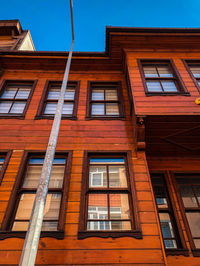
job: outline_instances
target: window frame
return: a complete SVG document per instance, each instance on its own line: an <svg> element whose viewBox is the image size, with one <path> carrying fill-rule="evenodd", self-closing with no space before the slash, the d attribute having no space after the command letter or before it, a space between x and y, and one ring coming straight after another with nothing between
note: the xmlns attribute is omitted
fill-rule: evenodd
<svg viewBox="0 0 200 266"><path fill-rule="evenodd" d="M150 171L150 176L156 174L163 175L164 183L166 186L166 194L168 198L169 205L171 213L173 217L173 221L172 221L175 226L175 235L178 235L178 239L176 239L177 244L179 244L179 247L176 249L167 249L165 248L165 251L167 255L183 255L188 256L189 253L184 236L180 221L176 207L176 205L173 193L171 189L169 174L171 177L171 173L167 171ZM159 222L160 223L158 207L157 206L156 199L152 182L151 180L152 189L154 196L155 203ZM161 234L162 234L161 224L160 226ZM164 247L165 247L164 241L164 237L163 239L163 243Z"/></svg>
<svg viewBox="0 0 200 266"><path fill-rule="evenodd" d="M25 151L20 165L16 179L5 213L0 231L0 240L13 237L21 238L25 238L26 231L11 231L11 228L15 219L15 215L19 204L16 204L16 200L18 201L22 193L20 193L23 189L22 187L26 173L27 169L28 162L31 157L40 157L44 158L45 154L45 151ZM64 239L64 234L65 220L67 203L69 188L72 160L72 151L57 151L55 156L61 156L66 158L66 162L65 166L63 184L62 189L62 194L61 199L59 216L58 223L58 231L41 231L41 237L53 237L59 239Z"/></svg>
<svg viewBox="0 0 200 266"><path fill-rule="evenodd" d="M122 89L122 83L119 81L115 82L105 81L88 81L87 90L87 94L86 113L86 120L124 120L125 118L125 113L123 96ZM108 89L110 87L115 87L117 91L118 100L114 100L113 103L118 103L119 110L119 114L118 116L106 115L92 115L91 111L91 107L93 102L102 103L106 104L107 103L112 103L112 100L108 101L104 100L92 100L92 91L93 87L97 87L105 89L107 85Z"/></svg>
<svg viewBox="0 0 200 266"><path fill-rule="evenodd" d="M36 119L49 119L53 120L54 119L54 115L46 115L45 116L44 111L46 104L49 90L52 85L60 85L60 88L62 84L62 80L47 80L44 87L42 94L37 111L35 118ZM67 102L73 102L74 104L73 111L72 115L62 115L61 119L77 120L77 114L79 97L80 85L80 81L69 80L68 83L70 85L75 85L75 91L74 100L64 100Z"/></svg>
<svg viewBox="0 0 200 266"><path fill-rule="evenodd" d="M12 154L12 153L11 149L10 151L0 151L0 156L3 156L5 159L1 170L0 171L0 186L3 180L4 175L8 165L10 158Z"/></svg>
<svg viewBox="0 0 200 266"><path fill-rule="evenodd" d="M140 221L138 211L138 203L137 198L134 178L132 164L132 160L131 151L111 151L107 152L103 151L85 151L84 154L82 176L81 200L80 209L79 223L78 234L78 239L83 239L89 237L97 237L106 238L110 237L114 238L125 237L133 237L138 239L142 239L142 234L140 226ZM125 164L127 177L127 181L128 187L126 190L128 190L128 194L130 211L130 218L131 222L132 230L122 231L103 231L87 231L87 209L88 207L86 203L87 194L89 190L88 183L89 185L89 161L91 157L102 158L116 158L123 157L125 160Z"/></svg>
<svg viewBox="0 0 200 266"><path fill-rule="evenodd" d="M29 95L27 99L26 98L26 103L24 108L23 113L19 114L9 113L0 113L0 118L9 118L14 119L12 118L24 119L30 103L37 83L37 80L19 80L4 79L0 86L0 101L2 101L1 96L6 88L7 85L17 86L21 85L20 84L25 86L26 85L31 86L30 94ZM6 101L9 99L2 99Z"/></svg>
<svg viewBox="0 0 200 266"><path fill-rule="evenodd" d="M200 67L200 58L199 60L197 59L182 59L184 65L190 76L198 90L200 93L200 85L199 85L197 80L194 76L190 68L190 65L199 65ZM199 79L200 81L200 78Z"/></svg>
<svg viewBox="0 0 200 266"><path fill-rule="evenodd" d="M144 88L146 96L175 96L177 95L190 96L190 95L178 71L172 59L137 59L140 72ZM149 79L158 81L163 80L173 80L177 88L177 92L149 92L148 89L146 82L146 80L151 80ZM143 68L144 65L163 65L161 64L165 65L167 64L173 75L173 77L162 77L145 77L145 74Z"/></svg>
<svg viewBox="0 0 200 266"><path fill-rule="evenodd" d="M170 173L172 176L173 184L175 188L175 191L180 209L183 219L184 224L188 238L189 242L192 252L195 257L200 257L200 248L196 248L194 243L191 231L186 215L185 209L180 192L177 181L176 180L176 175L181 175L185 176L192 175L199 175L200 177L200 171L171 171Z"/></svg>

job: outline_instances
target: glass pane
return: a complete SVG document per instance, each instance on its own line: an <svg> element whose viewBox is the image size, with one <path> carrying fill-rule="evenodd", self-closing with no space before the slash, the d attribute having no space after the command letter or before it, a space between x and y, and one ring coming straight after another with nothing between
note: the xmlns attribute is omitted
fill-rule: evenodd
<svg viewBox="0 0 200 266"><path fill-rule="evenodd" d="M200 212L186 212L186 214L190 228L191 232L193 237L200 237Z"/></svg>
<svg viewBox="0 0 200 266"><path fill-rule="evenodd" d="M158 77L157 70L156 72L156 67L154 66L143 66L143 70L144 70L145 77Z"/></svg>
<svg viewBox="0 0 200 266"><path fill-rule="evenodd" d="M61 197L61 193L49 193L47 196L45 208L44 213L44 219L49 220L57 220L59 216L60 207Z"/></svg>
<svg viewBox="0 0 200 266"><path fill-rule="evenodd" d="M10 111L10 113L17 113L22 114L24 110L26 103L27 102L15 102L12 107Z"/></svg>
<svg viewBox="0 0 200 266"><path fill-rule="evenodd" d="M109 186L112 187L123 187L123 188L127 187L127 185L126 170L124 166L109 166Z"/></svg>
<svg viewBox="0 0 200 266"><path fill-rule="evenodd" d="M194 186L195 193L198 200L199 205L200 203L200 186Z"/></svg>
<svg viewBox="0 0 200 266"><path fill-rule="evenodd" d="M9 88L11 89L7 88L9 89L5 89L1 97L3 99L14 99L15 93L16 95L17 88Z"/></svg>
<svg viewBox="0 0 200 266"><path fill-rule="evenodd" d="M28 221L30 218L31 213L35 197L35 194L33 193L29 193L25 194L22 194L20 199L15 219L23 220L27 219ZM51 193L53 194L48 194L47 197L44 213L44 218L47 219L58 219L60 207L61 195L60 193Z"/></svg>
<svg viewBox="0 0 200 266"><path fill-rule="evenodd" d="M114 163L119 164L124 164L125 161L124 158L91 158L90 160L90 164L99 164L97 163L104 164L116 164Z"/></svg>
<svg viewBox="0 0 200 266"><path fill-rule="evenodd" d="M176 177L176 180L178 184L190 184L190 178L186 178Z"/></svg>
<svg viewBox="0 0 200 266"><path fill-rule="evenodd" d="M47 99L53 99L58 100L59 99L60 89L61 88L53 88L49 90L48 94Z"/></svg>
<svg viewBox="0 0 200 266"><path fill-rule="evenodd" d="M107 182L106 167L104 166L90 166L89 177L89 187L107 187Z"/></svg>
<svg viewBox="0 0 200 266"><path fill-rule="evenodd" d="M178 91L176 86L174 82L175 81L161 81L163 88L165 92L177 92Z"/></svg>
<svg viewBox="0 0 200 266"><path fill-rule="evenodd" d="M92 92L92 100L104 100L104 90L97 90L93 89Z"/></svg>
<svg viewBox="0 0 200 266"><path fill-rule="evenodd" d="M149 92L162 92L162 89L159 81L148 81L146 82L147 86Z"/></svg>
<svg viewBox="0 0 200 266"><path fill-rule="evenodd" d="M42 231L57 231L58 223L59 222L53 221L44 221L42 225Z"/></svg>
<svg viewBox="0 0 200 266"><path fill-rule="evenodd" d="M35 197L35 194L28 193L30 194L22 194L20 199L17 211L15 218L16 219L21 219L21 220L25 219L29 220L30 218L31 213Z"/></svg>
<svg viewBox="0 0 200 266"><path fill-rule="evenodd" d="M118 103L107 103L106 106L106 115L117 115L118 117L119 113L119 108Z"/></svg>
<svg viewBox="0 0 200 266"><path fill-rule="evenodd" d="M98 230L111 230L115 231L124 230L131 230L131 223L128 221L88 221L87 224L87 229L88 231L93 230L93 231Z"/></svg>
<svg viewBox="0 0 200 266"><path fill-rule="evenodd" d="M13 224L12 231L27 231L28 229L29 222L14 222Z"/></svg>
<svg viewBox="0 0 200 266"><path fill-rule="evenodd" d="M130 219L130 212L128 196L127 194L109 194L110 206L110 219Z"/></svg>
<svg viewBox="0 0 200 266"><path fill-rule="evenodd" d="M170 217L168 213L159 213L160 222L163 236L165 238L174 238L174 234L171 221Z"/></svg>
<svg viewBox="0 0 200 266"><path fill-rule="evenodd" d="M200 66L190 66L190 70L191 70L195 78L196 77L200 77Z"/></svg>
<svg viewBox="0 0 200 266"><path fill-rule="evenodd" d="M22 88L24 89L19 89L15 98L16 99L28 99L30 92L30 88Z"/></svg>
<svg viewBox="0 0 200 266"><path fill-rule="evenodd" d="M111 222L107 221L88 221L87 224L87 229L88 231L92 231L92 230L94 231L97 230L95 231L99 230L97 231L104 230L111 230Z"/></svg>
<svg viewBox="0 0 200 266"><path fill-rule="evenodd" d="M66 88L68 89L65 91L65 94L64 99L67 100L74 100L75 93L75 89L70 88Z"/></svg>
<svg viewBox="0 0 200 266"><path fill-rule="evenodd" d="M23 188L37 188L39 181L41 173L43 161L43 159L37 158L32 158L31 160L30 158L30 163L28 166L26 174L23 185ZM62 188L63 181L64 177L65 161L65 159L60 159L56 158L55 160L54 158L54 163L52 169L50 181L49 186L51 188ZM57 160L58 163L64 164L62 165L55 165ZM42 165L34 165L33 162L35 163L39 163Z"/></svg>
<svg viewBox="0 0 200 266"><path fill-rule="evenodd" d="M200 249L200 239L194 239L194 241L195 247Z"/></svg>
<svg viewBox="0 0 200 266"><path fill-rule="evenodd" d="M63 113L61 114L66 115L64 114L68 115L72 115L73 111L73 103L64 103L63 108Z"/></svg>
<svg viewBox="0 0 200 266"><path fill-rule="evenodd" d="M51 221L47 222L45 222L47 221L43 222L42 227L42 231L57 231L57 229L58 223L56 222ZM27 231L28 229L29 222L14 222L12 229L12 231Z"/></svg>
<svg viewBox="0 0 200 266"><path fill-rule="evenodd" d="M0 171L2 167L5 159L0 157Z"/></svg>
<svg viewBox="0 0 200 266"><path fill-rule="evenodd" d="M106 100L118 100L117 90L106 90L105 92L105 96Z"/></svg>
<svg viewBox="0 0 200 266"><path fill-rule="evenodd" d="M91 114L94 115L104 115L104 104L92 104L92 110Z"/></svg>
<svg viewBox="0 0 200 266"><path fill-rule="evenodd" d="M188 185L186 186L187 185L183 186L185 185L180 185L179 188L180 192L183 202L183 203L185 207L196 207L198 206L193 192L191 186Z"/></svg>
<svg viewBox="0 0 200 266"><path fill-rule="evenodd" d="M12 102L0 102L0 113L8 113L12 104Z"/></svg>
<svg viewBox="0 0 200 266"><path fill-rule="evenodd" d="M57 103L47 103L44 111L44 114L53 114L54 115L56 111L57 105Z"/></svg>
<svg viewBox="0 0 200 266"><path fill-rule="evenodd" d="M154 187L154 192L156 199L156 201L158 208L168 208L167 200L164 188L160 186L155 186L154 184L153 189Z"/></svg>
<svg viewBox="0 0 200 266"><path fill-rule="evenodd" d="M107 200L107 195L105 194L89 194L88 199L88 219L98 219L96 220L103 219L108 219L108 214L107 205L108 207Z"/></svg>
<svg viewBox="0 0 200 266"><path fill-rule="evenodd" d="M169 249L173 248L176 249L177 247L176 241L174 240L164 240L165 248L167 249L171 248Z"/></svg>
<svg viewBox="0 0 200 266"><path fill-rule="evenodd" d="M170 70L168 66L158 66L157 69L159 73L159 76L162 77L173 77L173 75Z"/></svg>

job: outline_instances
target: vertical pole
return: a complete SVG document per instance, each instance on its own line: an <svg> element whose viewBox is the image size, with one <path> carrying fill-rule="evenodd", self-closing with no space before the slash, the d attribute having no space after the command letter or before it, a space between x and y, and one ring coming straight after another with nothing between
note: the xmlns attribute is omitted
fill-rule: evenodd
<svg viewBox="0 0 200 266"><path fill-rule="evenodd" d="M47 148L40 178L32 211L28 229L26 235L22 253L19 264L21 266L31 266L35 265L35 261L40 237L43 220L44 211L48 190L52 167L56 148L57 141L60 125L61 119L64 100L65 91L67 87L68 77L71 63L72 53L74 42L73 16L72 0L70 0L71 25L72 35L72 41L63 79L59 98L55 115Z"/></svg>

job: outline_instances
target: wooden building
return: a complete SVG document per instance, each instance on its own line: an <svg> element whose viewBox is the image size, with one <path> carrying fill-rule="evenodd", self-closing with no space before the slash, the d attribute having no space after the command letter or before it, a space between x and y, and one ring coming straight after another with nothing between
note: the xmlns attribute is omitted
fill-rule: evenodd
<svg viewBox="0 0 200 266"><path fill-rule="evenodd" d="M194 104L200 93L200 29L134 28L126 28L106 27L106 52L98 53L74 52L72 62L56 153L46 205L42 232L36 261L37 265L200 265L200 106ZM0 53L0 180L0 265L18 265L26 231L57 103L58 95L68 54L64 52L36 52L2 49Z"/></svg>

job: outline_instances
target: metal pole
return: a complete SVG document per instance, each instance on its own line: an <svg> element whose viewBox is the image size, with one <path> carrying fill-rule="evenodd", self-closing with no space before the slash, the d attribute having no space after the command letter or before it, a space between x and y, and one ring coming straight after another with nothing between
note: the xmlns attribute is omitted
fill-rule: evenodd
<svg viewBox="0 0 200 266"><path fill-rule="evenodd" d="M56 147L59 130L61 119L64 100L65 91L67 87L68 77L71 63L72 53L74 42L73 14L72 0L70 0L71 25L72 35L72 41L70 50L66 66L57 107L53 123L46 152L39 183L37 190L35 199L32 211L28 229L25 240L22 253L19 264L21 266L31 266L35 265L35 261L37 253L38 246L43 220L44 211L48 190L51 173Z"/></svg>

